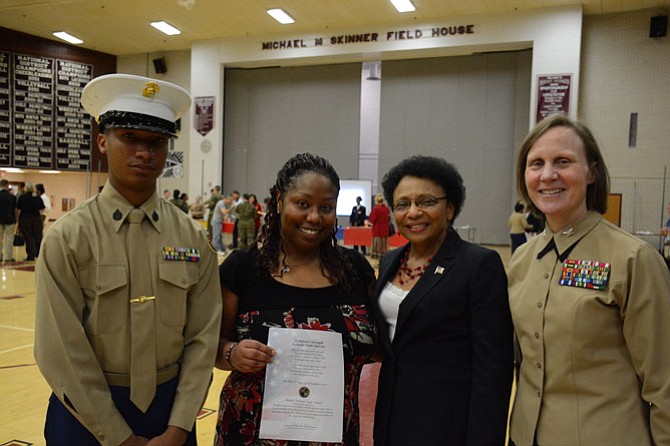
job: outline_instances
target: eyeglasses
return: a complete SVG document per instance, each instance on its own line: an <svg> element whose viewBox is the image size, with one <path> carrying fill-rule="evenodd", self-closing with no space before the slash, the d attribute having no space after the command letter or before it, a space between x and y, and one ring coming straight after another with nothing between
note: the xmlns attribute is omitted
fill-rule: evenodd
<svg viewBox="0 0 670 446"><path fill-rule="evenodd" d="M413 203L420 209L425 210L430 209L436 206L439 202L439 201L447 198L447 196L437 197L427 196L423 196L412 200L404 199L394 203L393 206L393 210L399 212L403 212L408 211Z"/></svg>

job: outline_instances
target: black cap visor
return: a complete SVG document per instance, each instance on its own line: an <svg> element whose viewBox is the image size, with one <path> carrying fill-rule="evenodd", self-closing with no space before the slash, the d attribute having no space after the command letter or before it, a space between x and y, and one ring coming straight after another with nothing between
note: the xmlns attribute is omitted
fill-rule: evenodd
<svg viewBox="0 0 670 446"><path fill-rule="evenodd" d="M177 137L177 128L176 123L157 117L134 112L121 111L111 110L101 115L98 120L98 124L100 132L104 132L106 128L124 128L149 131L165 134L169 135L173 137Z"/></svg>

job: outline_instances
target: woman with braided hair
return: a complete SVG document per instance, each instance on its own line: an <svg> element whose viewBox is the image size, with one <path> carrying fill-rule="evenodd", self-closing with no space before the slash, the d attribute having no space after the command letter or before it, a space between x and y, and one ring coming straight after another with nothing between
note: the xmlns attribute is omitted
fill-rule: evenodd
<svg viewBox="0 0 670 446"><path fill-rule="evenodd" d="M258 440L266 365L273 360L274 351L267 345L269 327L334 331L342 334L345 376L342 445L359 445L358 384L362 368L374 351L375 327L368 303L374 284L374 272L362 255L337 245L335 234L337 228L336 207L340 186L339 177L328 161L320 157L306 153L294 156L279 171L257 245L233 252L220 267L224 311L216 367L232 371L222 389L216 430L215 445L263 444L280 446L301 444L282 440Z"/></svg>

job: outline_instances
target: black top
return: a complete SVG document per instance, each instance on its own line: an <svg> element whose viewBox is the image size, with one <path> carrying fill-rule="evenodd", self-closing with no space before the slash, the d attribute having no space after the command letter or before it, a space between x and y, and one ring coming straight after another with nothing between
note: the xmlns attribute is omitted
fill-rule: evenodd
<svg viewBox="0 0 670 446"><path fill-rule="evenodd" d="M343 249L353 265L357 276L348 279L352 281L351 293L343 293L334 286L315 288L301 288L280 283L267 275L259 272L255 264L257 250L253 249L249 251L234 251L220 267L221 283L239 297L239 303L236 327L237 339L254 339L267 344L269 327L332 331L342 334L344 369L344 391L343 434L341 443L328 443L329 446L342 445L357 445L359 435L358 386L363 365L370 360L374 350L375 332L374 320L368 304L368 286L374 278L374 271L364 258L353 250ZM326 445L322 443L259 441L259 431L265 370L256 373L244 374L236 371L232 371L222 389L219 417L216 429L215 446L251 444Z"/></svg>
<svg viewBox="0 0 670 446"><path fill-rule="evenodd" d="M220 267L220 275L221 283L236 294L239 298L239 313L257 310L261 308L267 311L282 310L289 308L327 308L341 304L358 305L366 305L370 302L367 293L367 286L374 278L374 271L365 258L352 250L342 248L351 261L354 270L359 276L351 279L356 281L352 293L346 294L339 292L337 288L333 286L322 288L302 288L283 284L258 271L255 265L257 250L233 252ZM267 342L267 332L269 327L265 326L259 336L252 337L262 342ZM320 298L314 299L315 291Z"/></svg>
<svg viewBox="0 0 670 446"><path fill-rule="evenodd" d="M17 208L20 210L19 219L20 220L33 217L40 217L40 210L45 209L44 203L41 197L33 195L28 193L24 193L18 197L17 204Z"/></svg>
<svg viewBox="0 0 670 446"><path fill-rule="evenodd" d="M1 188L0 193L0 224L7 225L16 223L16 217L15 213L16 207L16 197L7 190Z"/></svg>
<svg viewBox="0 0 670 446"><path fill-rule="evenodd" d="M366 207L361 205L357 205L352 208L352 210L349 221L351 226L363 226L366 218L367 218L366 211Z"/></svg>

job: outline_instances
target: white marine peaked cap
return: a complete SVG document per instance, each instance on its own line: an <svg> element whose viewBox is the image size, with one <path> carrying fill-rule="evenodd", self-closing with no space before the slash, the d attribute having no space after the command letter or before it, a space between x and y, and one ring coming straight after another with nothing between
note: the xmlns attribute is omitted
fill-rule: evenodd
<svg viewBox="0 0 670 446"><path fill-rule="evenodd" d="M96 119L102 132L105 127L116 128L130 128L160 132L176 136L176 121L187 112L191 104L191 97L185 89L173 83L151 78L127 74L110 74L94 78L86 85L82 91L81 103L85 110Z"/></svg>

